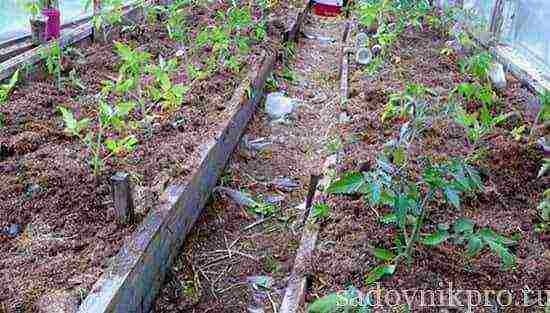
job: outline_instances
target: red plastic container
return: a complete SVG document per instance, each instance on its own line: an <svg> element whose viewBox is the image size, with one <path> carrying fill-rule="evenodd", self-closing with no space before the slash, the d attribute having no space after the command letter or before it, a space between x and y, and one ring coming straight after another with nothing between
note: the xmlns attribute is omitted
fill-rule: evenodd
<svg viewBox="0 0 550 313"><path fill-rule="evenodd" d="M54 8L45 8L42 10L42 14L47 18L46 27L46 35L45 33L46 40L59 38L60 34L60 12L58 9Z"/></svg>
<svg viewBox="0 0 550 313"><path fill-rule="evenodd" d="M336 16L340 14L341 12L342 6L341 1L321 0L316 0L318 1L313 1L313 5L312 7L314 14L321 16Z"/></svg>

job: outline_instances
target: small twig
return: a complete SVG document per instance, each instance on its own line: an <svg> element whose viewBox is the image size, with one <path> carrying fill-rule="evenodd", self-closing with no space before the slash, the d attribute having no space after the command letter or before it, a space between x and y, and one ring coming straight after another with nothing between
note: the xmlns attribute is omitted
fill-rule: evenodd
<svg viewBox="0 0 550 313"><path fill-rule="evenodd" d="M249 225L244 228L243 227L243 231L246 231L255 227L271 219L271 217L267 217L253 223Z"/></svg>
<svg viewBox="0 0 550 313"><path fill-rule="evenodd" d="M232 255L231 250L227 244L227 239L225 235L225 234L223 235L225 244L227 249L228 255L229 253L229 258L232 258Z"/></svg>
<svg viewBox="0 0 550 313"><path fill-rule="evenodd" d="M248 285L248 283L246 282L239 282L241 283L237 283L230 286L226 288L219 290L218 289L218 293L220 293L220 294L225 292L236 287L242 286L244 285Z"/></svg>
<svg viewBox="0 0 550 313"><path fill-rule="evenodd" d="M229 245L229 249L230 249L239 241L240 237L236 237L238 238L236 239Z"/></svg>
<svg viewBox="0 0 550 313"><path fill-rule="evenodd" d="M235 250L215 250L210 252L211 254L222 253L236 254L249 258L257 262L258 262L258 259L248 254ZM227 255L223 257L226 258L232 258L228 255ZM207 265L209 265L208 263Z"/></svg>
<svg viewBox="0 0 550 313"><path fill-rule="evenodd" d="M272 298L271 296L271 292L268 291L266 292L269 300L271 302L273 313L278 313L277 309L277 305L276 304Z"/></svg>
<svg viewBox="0 0 550 313"><path fill-rule="evenodd" d="M225 255L221 257L211 261L204 265L203 268L208 268L214 265L219 262L229 258L227 255Z"/></svg>

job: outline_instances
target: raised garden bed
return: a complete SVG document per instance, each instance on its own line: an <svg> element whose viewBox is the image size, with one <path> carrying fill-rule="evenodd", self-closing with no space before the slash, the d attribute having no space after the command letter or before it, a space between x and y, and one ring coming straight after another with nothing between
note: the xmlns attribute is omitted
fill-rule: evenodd
<svg viewBox="0 0 550 313"><path fill-rule="evenodd" d="M89 47L62 53L60 75L62 81L56 81L56 53L48 52L53 76L42 70L39 78L16 87L6 103L0 105L3 118L0 134L0 176L6 183L1 186L1 274L7 283L2 285L1 308L9 312L20 310L31 311L35 301L44 293L60 289L76 292L83 299L111 261L126 237L130 236L137 226L119 226L114 216L109 179L116 170L130 173L137 214L134 225L138 225L145 216L149 224L164 213L155 211L171 201L159 199L168 186L185 186L199 175L211 175L201 190L196 213L204 202L225 162L219 153L229 155L247 121L241 117L239 105L250 98L248 116L261 95L262 81L248 75L249 71L274 61L270 53L281 45L287 24L272 15L287 15L293 9L285 5L273 7L264 12L257 6L231 7L227 4L215 3L207 7L185 6L179 8L177 25L185 27L187 39L166 31L166 27L160 23L139 23L115 38L121 45L94 43ZM77 140L89 132L96 136L102 128L104 137L119 140L118 148L106 144L99 149L102 165L89 167L94 151L88 140ZM103 81L121 81L135 78L131 87L118 85L118 91L105 92ZM209 161L220 162L213 173L197 171L209 169ZM111 115L108 124L97 118L98 114ZM131 101L143 104L123 107L119 104ZM113 111L98 106L102 102L109 105ZM223 27L224 13L229 20L228 26ZM57 106L64 106L66 114L61 114ZM224 147L224 136L232 139ZM236 92L237 85L241 86L240 95ZM84 119L91 119L87 124L81 123ZM130 106L130 113L122 113ZM222 60L220 49L225 53Z"/></svg>
<svg viewBox="0 0 550 313"><path fill-rule="evenodd" d="M478 292L483 296L472 309L479 312L543 312L547 294L530 293L530 305L523 305L525 289L544 290L550 283L550 244L548 231L540 228L543 223L539 206L549 182L547 176L537 177L545 155L536 139L550 135L547 126L532 123L544 102L538 100L541 95L531 93L525 81L520 81L508 74L506 87L498 90L487 85L486 75L475 76L471 60L479 60L484 53L473 50L467 53L448 49L449 33L436 22L443 16L441 11L425 11L416 24L408 22L396 36L368 66L359 66L354 62L350 69L350 98L345 108L351 119L347 125L340 125L339 130L345 158L329 191L334 193L327 201L331 208L331 215L321 226L317 247L309 269L311 276L310 302L327 295L355 288L350 297L372 293L369 301L360 296L364 310L389 312L397 308L406 312L439 312L453 310L465 312L468 293L463 291L457 298L464 305L449 303L449 289ZM481 188L473 192L441 193L419 210L427 210L421 215L415 208L405 209L407 230L412 237L416 221L423 217L423 223L419 225L418 242L412 246L410 263L404 260L403 240L396 204L386 198L392 187L378 185L372 175L400 170L393 182L409 180L417 184L419 194L427 194L429 183L419 177L427 167L455 160L479 173ZM456 229L465 217L473 231L487 234L487 241L500 238L469 256L467 250L468 239L460 241ZM501 121L489 125L476 137L473 125L465 126L462 117L466 114L475 119L483 118L483 107L488 107L489 118L503 117ZM381 19L392 24L400 16L411 22L421 10L409 9L407 13L383 13ZM478 94L484 88L490 92L490 98L456 96L457 88L470 87L471 83ZM421 303L420 290L431 291L444 296L436 299L437 306ZM498 293L503 290L509 291L514 302L510 304ZM321 312L322 302L309 307L310 312ZM369 49L382 41L370 36ZM419 130L408 142L409 130L414 127ZM406 201L413 201L415 194L411 190ZM461 70L459 60L465 60L466 70ZM358 33L367 29L359 22ZM410 299L405 298L404 290L409 290ZM414 109L406 108L406 103L413 103ZM517 135L523 125L526 131ZM385 161L381 156L391 154Z"/></svg>

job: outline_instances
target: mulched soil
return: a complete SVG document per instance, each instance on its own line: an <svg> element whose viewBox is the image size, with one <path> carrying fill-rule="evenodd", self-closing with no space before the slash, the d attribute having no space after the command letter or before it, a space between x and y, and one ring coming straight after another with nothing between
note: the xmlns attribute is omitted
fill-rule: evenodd
<svg viewBox="0 0 550 313"><path fill-rule="evenodd" d="M94 43L81 50L86 57L83 63L78 63L76 57L66 57L63 62L65 66L64 77L71 68L75 70L85 89L67 85L58 90L52 78L40 77L17 87L6 104L0 105L0 111L5 114L5 126L0 129L0 210L0 311L15 312L31 312L33 303L44 292L59 289L74 289L83 296L101 274L110 257L116 253L123 239L131 234L136 226L122 227L115 223L108 179L112 173L121 170L128 171L131 175L140 220L154 206L159 195L168 183L175 180L184 182L194 171L206 144L232 112L223 106L248 69L245 65L237 74L221 67L209 78L196 83L182 106L175 111L163 112L158 108L154 109L156 118L145 130L133 130L140 143L135 151L116 160L107 162L99 182L92 176L88 165L89 153L78 141L63 132L63 122L55 107L62 105L73 110L78 118L95 116L97 109L95 98L101 88L101 81L117 76L118 60L112 44ZM165 28L159 25L139 25L138 33L121 34L118 39L151 54L153 59L172 57L179 47L167 37ZM252 42L249 53L240 57L241 64L256 64L265 49L272 49L280 43L286 21L273 18L268 21L268 36L264 42ZM190 8L189 35L195 35L209 23L217 10L227 10L229 3L220 1L206 7ZM207 49L192 56L187 54L180 69L172 77L174 82L190 83L185 71L186 63L198 65ZM288 3L273 8L272 15L284 16L289 9ZM10 227L19 227L16 236L6 236ZM259 12L255 9L253 18L259 18Z"/></svg>
<svg viewBox="0 0 550 313"><path fill-rule="evenodd" d="M550 286L550 236L534 233L534 225L539 222L536 209L545 186L549 185L548 179L537 179L537 174L542 162L543 154L539 148L514 140L509 132L514 126L532 123L536 110L532 105L534 96L518 81L508 76L509 86L499 93L500 103L496 106L500 112L518 112L515 117L489 134L483 144L488 153L486 158L476 162L476 166L481 169L484 189L478 196L465 198L460 210L444 205L432 208L428 224L449 223L461 217L471 218L481 227L490 227L506 236L519 235L521 240L512 248L517 257L517 267L512 271L502 271L498 257L486 250L475 259L467 259L456 246L445 244L437 248L420 248L415 252L412 264L398 268L396 274L381 281L379 286L386 291L393 289L402 290L421 289L446 291L451 283L455 289L472 290L509 290L514 293L514 300L523 301L522 289L527 286L533 290L545 290ZM363 68L355 66L351 69L351 98L347 109L352 121L339 127L345 159L338 169L339 173L349 170L368 170L385 142L396 137L404 120L395 120L383 125L380 118L390 93L404 89L406 83L422 83L435 91L443 103L451 89L461 82L472 80L460 72L454 60L439 53L447 40L425 26L424 31L408 28L400 36L395 45L384 59L384 64L372 75L367 75ZM309 301L332 292L347 289L350 284L367 291L364 282L365 275L378 264L368 247L375 246L390 248L395 228L378 222L378 216L390 211L384 207L371 207L360 197L330 196L331 216L324 222L312 264L312 277ZM438 160L467 155L473 148L467 144L465 130L446 115L440 114L431 119L431 125L409 150L412 160L418 160L419 155L426 155ZM535 312L536 308L516 307L498 309L475 307L474 312ZM442 308L412 307L411 312L443 312ZM423 231L428 232L432 230L427 226ZM390 311L388 306L381 311ZM463 313L464 309L453 308Z"/></svg>
<svg viewBox="0 0 550 313"><path fill-rule="evenodd" d="M270 196L283 196L285 200L275 205L277 212L267 220L251 228L247 227L263 220L224 196L216 194L190 234L157 300L154 312L248 312L249 308L263 308L264 312L273 312L279 307L300 241L302 229L301 222L305 213L301 207L306 195L310 174L317 172L330 152L327 147L334 133L337 116L338 56L343 27L342 20L311 18L304 28L308 33L333 37L337 42L324 43L316 39L301 38L290 61L278 64L274 77L278 82L278 88L300 104L285 122L272 122L262 110L257 112L246 133L248 139L264 138L271 143L266 150L253 152L243 147L233 154L232 159L220 184L225 187L245 191L253 196L266 199ZM273 280L267 291L255 291L248 280L256 276L268 276ZM290 191L275 187L269 182L283 177L299 181L300 188ZM283 79L284 67L288 67L296 78L292 81Z"/></svg>

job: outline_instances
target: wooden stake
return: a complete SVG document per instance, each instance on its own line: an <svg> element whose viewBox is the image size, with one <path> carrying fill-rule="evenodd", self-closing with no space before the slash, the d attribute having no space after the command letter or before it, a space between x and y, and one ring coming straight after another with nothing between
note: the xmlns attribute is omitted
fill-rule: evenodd
<svg viewBox="0 0 550 313"><path fill-rule="evenodd" d="M310 209L313 203L313 200L315 196L316 190L317 192L317 187L321 178L321 175L312 174L311 176L310 174L310 182L308 190L308 192L305 205L304 214L302 218L302 225L305 223L307 218L310 214Z"/></svg>
<svg viewBox="0 0 550 313"><path fill-rule="evenodd" d="M112 190L114 206L118 222L123 225L129 224L133 223L134 219L134 206L131 189L129 182L129 174L122 172L118 172L111 178L112 182Z"/></svg>
<svg viewBox="0 0 550 313"><path fill-rule="evenodd" d="M320 175L316 175L312 174L310 177L310 183L306 200L306 205L305 210L309 210L312 204L317 188L319 182L321 177Z"/></svg>

